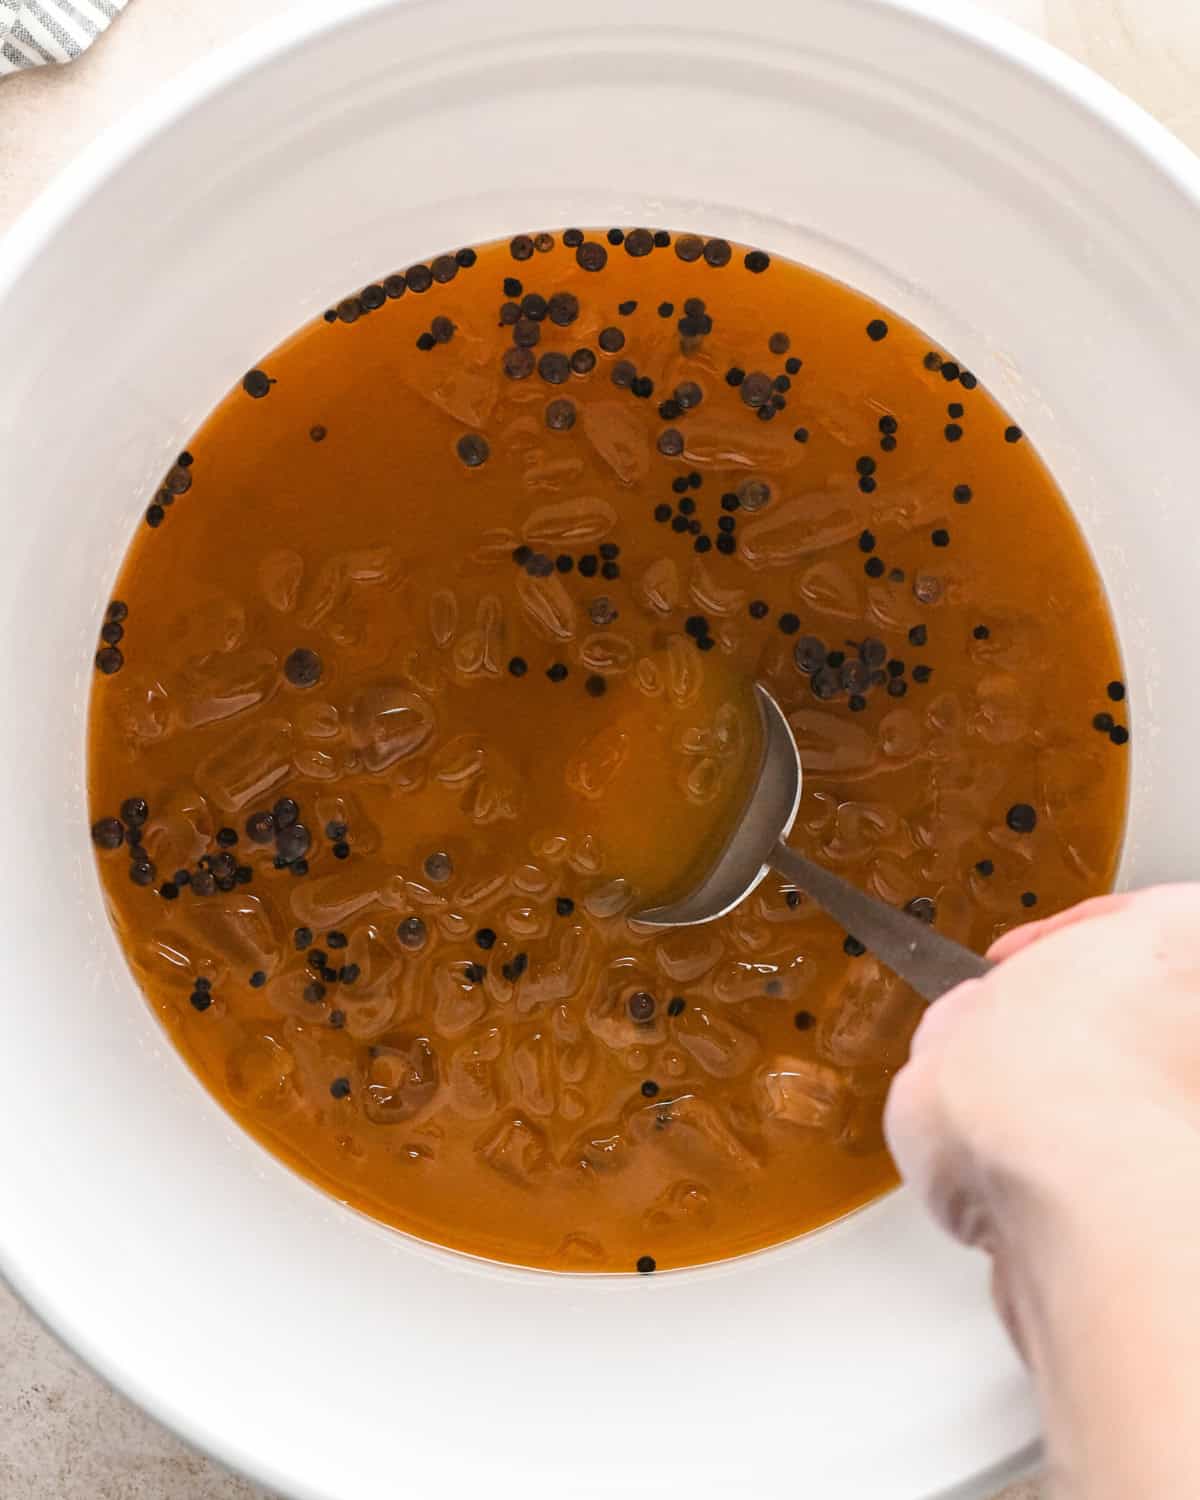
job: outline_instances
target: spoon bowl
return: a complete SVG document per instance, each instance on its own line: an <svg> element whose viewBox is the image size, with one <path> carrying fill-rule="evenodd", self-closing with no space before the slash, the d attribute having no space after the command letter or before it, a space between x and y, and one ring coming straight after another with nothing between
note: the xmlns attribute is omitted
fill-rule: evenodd
<svg viewBox="0 0 1200 1500"><path fill-rule="evenodd" d="M803 781L801 760L792 730L780 705L761 683L754 686L761 728L761 750L754 782L736 825L711 867L693 889L676 901L639 912L634 920L655 927L698 925L724 916L754 890L773 868L785 876L929 1002L966 980L986 975L992 964L974 952L936 932L928 923L871 896L789 848L786 842L798 815Z"/></svg>
<svg viewBox="0 0 1200 1500"><path fill-rule="evenodd" d="M736 825L712 865L698 885L679 900L638 913L635 921L656 927L696 925L715 920L733 909L761 883L771 870L773 850L789 836L799 810L803 778L799 753L788 721L777 701L760 683L754 689L760 725L760 757L753 784Z"/></svg>

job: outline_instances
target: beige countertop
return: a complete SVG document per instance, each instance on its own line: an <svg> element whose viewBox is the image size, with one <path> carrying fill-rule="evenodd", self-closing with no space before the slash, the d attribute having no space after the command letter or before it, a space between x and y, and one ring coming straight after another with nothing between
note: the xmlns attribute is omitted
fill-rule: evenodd
<svg viewBox="0 0 1200 1500"><path fill-rule="evenodd" d="M0 1498L15 1500L266 1500L263 1492L197 1456L110 1390L41 1328L4 1287L0 1285ZM65 68L45 68L0 81L0 232L6 228L66 161L150 87L175 73L201 52L290 7L285 0L133 0L128 10L86 56ZM1026 26L1096 69L1161 119L1196 149L1200 149L1200 7L1192 0L979 0L982 8ZM1043 1491L1035 1482L1007 1490L1001 1500L1037 1500ZM961 0L943 0L949 12Z"/></svg>

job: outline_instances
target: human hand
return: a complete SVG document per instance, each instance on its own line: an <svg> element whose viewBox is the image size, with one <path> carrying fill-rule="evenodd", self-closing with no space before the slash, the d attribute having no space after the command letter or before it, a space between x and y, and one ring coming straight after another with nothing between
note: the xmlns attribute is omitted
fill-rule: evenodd
<svg viewBox="0 0 1200 1500"><path fill-rule="evenodd" d="M1195 1438L1200 1373L1200 886L1172 886L1101 898L1006 935L991 951L999 967L930 1007L914 1039L911 1060L895 1081L886 1111L888 1136L904 1177L951 1233L992 1255L997 1306L1034 1373L1042 1403L1051 1464L1063 1493L1095 1500L1110 1496L1200 1495L1200 1439Z"/></svg>

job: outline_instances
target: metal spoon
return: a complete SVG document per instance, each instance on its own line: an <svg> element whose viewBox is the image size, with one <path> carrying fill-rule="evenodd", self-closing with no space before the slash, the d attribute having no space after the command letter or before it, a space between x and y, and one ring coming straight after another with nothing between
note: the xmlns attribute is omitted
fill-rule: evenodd
<svg viewBox="0 0 1200 1500"><path fill-rule="evenodd" d="M652 926L696 925L718 918L737 906L773 869L787 877L927 1001L935 1000L964 980L983 976L993 966L978 954L945 937L919 919L869 895L789 848L785 842L799 810L802 781L800 756L788 720L771 694L759 684L755 689L762 725L762 752L757 777L740 821L711 868L695 889L680 901L639 912L634 920Z"/></svg>

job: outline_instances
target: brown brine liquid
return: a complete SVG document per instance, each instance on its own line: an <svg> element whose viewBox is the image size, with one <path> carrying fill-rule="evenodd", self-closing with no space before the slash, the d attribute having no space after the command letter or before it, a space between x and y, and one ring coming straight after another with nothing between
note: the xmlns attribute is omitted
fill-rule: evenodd
<svg viewBox="0 0 1200 1500"><path fill-rule="evenodd" d="M1079 531L1031 445L969 372L884 308L807 268L700 236L566 230L442 256L362 289L265 357L204 423L148 505L103 622L90 710L90 799L99 867L118 935L141 988L184 1057L224 1107L268 1149L335 1196L401 1230L488 1257L561 1270L650 1270L718 1259L787 1239L861 1206L897 1180L881 1136L881 1107L921 1011L915 996L776 876L718 923L671 931L639 930L631 914L683 885L719 845L752 779L757 749L750 683L764 681L790 716L806 770L795 847L979 950L1006 929L1109 887L1125 811L1128 727L1118 653L1102 587Z"/></svg>

